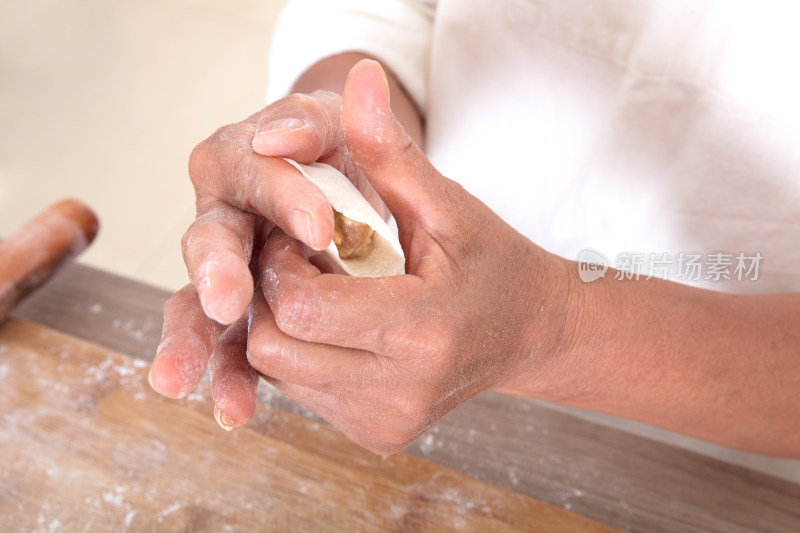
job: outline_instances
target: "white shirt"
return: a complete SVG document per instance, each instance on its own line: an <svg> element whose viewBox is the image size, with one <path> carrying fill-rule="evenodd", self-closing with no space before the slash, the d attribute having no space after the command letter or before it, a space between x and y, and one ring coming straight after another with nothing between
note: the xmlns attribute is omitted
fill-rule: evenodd
<svg viewBox="0 0 800 533"><path fill-rule="evenodd" d="M800 34L794 27L800 7L791 2L711 0L609 0L598 4L575 0L290 0L277 25L271 54L269 100L285 95L298 75L320 58L344 51L361 51L379 59L397 76L426 117L426 152L443 174L458 181L521 232L545 249L573 259L587 246L600 251L619 266L653 257L670 270L661 277L716 289L743 292L800 291L800 70L796 68ZM688 268L693 260L702 270Z"/></svg>

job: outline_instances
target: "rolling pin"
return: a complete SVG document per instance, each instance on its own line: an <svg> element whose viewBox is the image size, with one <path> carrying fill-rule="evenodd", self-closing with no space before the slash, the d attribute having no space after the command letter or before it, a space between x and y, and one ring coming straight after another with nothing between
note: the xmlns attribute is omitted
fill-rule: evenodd
<svg viewBox="0 0 800 533"><path fill-rule="evenodd" d="M4 319L17 304L51 277L62 266L89 246L96 235L99 227L98 219L88 206L76 199L65 199L52 205L27 223L16 233L0 243L0 322Z"/></svg>

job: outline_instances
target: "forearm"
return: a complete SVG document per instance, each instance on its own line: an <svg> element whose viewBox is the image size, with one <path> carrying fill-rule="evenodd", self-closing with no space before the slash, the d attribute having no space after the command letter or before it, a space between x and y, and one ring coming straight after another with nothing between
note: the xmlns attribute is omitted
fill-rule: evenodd
<svg viewBox="0 0 800 533"><path fill-rule="evenodd" d="M350 68L362 59L369 58L366 54L351 52L328 57L316 63L301 75L292 88L292 92L310 93L316 90L327 90L341 94ZM422 115L412 100L390 71L386 71L390 90L392 111L418 146L424 147L424 131Z"/></svg>
<svg viewBox="0 0 800 533"><path fill-rule="evenodd" d="M565 338L571 338L568 351L546 376L549 399L573 406L614 414L736 448L772 455L800 457L800 402L796 401L800 383L800 294L784 294L745 296L708 291L659 280L618 281L611 275L589 284L577 280L578 266L569 262L573 271L570 311ZM534 394L518 379L514 393ZM531 368L527 383L536 383L535 368Z"/></svg>

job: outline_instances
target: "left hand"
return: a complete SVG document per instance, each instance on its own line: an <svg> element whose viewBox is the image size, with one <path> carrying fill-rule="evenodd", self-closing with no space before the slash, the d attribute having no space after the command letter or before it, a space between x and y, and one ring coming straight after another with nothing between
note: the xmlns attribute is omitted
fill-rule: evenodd
<svg viewBox="0 0 800 533"><path fill-rule="evenodd" d="M385 80L376 62L361 62L350 72L344 94L342 120L346 142L354 160L396 217L407 260L407 275L381 278L355 278L323 273L307 260L302 244L276 229L262 250L259 275L263 297L257 294L251 312L247 353L250 364L277 388L331 422L355 442L377 453L393 453L403 448L439 418L473 395L493 387L513 392L524 379L526 391L540 389L544 397L560 373L568 311L568 279L564 261L538 248L454 182L441 176L403 130L390 111Z"/></svg>

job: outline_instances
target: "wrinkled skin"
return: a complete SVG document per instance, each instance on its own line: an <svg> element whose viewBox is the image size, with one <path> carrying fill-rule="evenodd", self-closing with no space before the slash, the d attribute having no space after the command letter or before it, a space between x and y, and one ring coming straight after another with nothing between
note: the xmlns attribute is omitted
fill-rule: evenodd
<svg viewBox="0 0 800 533"><path fill-rule="evenodd" d="M186 396L209 367L217 421L227 429L244 424L254 413L259 376L332 422L354 441L380 454L399 450L456 405L487 388L623 416L740 449L786 457L800 457L800 406L797 401L800 295L792 293L746 296L708 291L656 279L635 282L615 281L613 274L587 285L578 280L577 265L543 251L511 228L474 197L438 173L391 113L385 76L376 62L361 61L349 73L342 97L330 92L291 95L242 122L221 129L193 151L189 168L197 196L198 218L186 233L182 248L192 284L175 294L166 305L163 338L149 375L153 388L170 397ZM353 278L332 274L330 265L311 252L328 246L333 232L333 212L321 192L280 157L290 157L302 163L327 162L345 173L379 210L388 207L396 219L406 257L406 275L378 279Z"/></svg>
<svg viewBox="0 0 800 533"><path fill-rule="evenodd" d="M244 423L253 414L257 372L277 388L333 423L354 441L375 452L390 453L401 449L442 416L476 393L512 380L531 353L541 353L542 365L556 353L566 311L559 296L560 260L536 247L459 186L438 173L391 114L384 74L375 62L361 62L349 75L342 103L334 93L289 96L239 124L223 128L193 151L189 169L197 192L198 218L183 238L184 255L193 285L179 292L167 303L163 342L150 374L153 387L170 397L183 397L198 383L209 358L217 421L227 429ZM376 207L383 209L376 191L396 217L407 260L407 275L376 279L354 278L327 273L323 262L309 261L303 243L318 251L329 244L333 228L332 213L323 195L287 163L271 156L288 156L306 164L318 160L335 166L348 175ZM520 287L539 286L533 298L520 298ZM268 124L277 122L281 131L264 133ZM250 305L247 332L241 317ZM260 290L253 292L251 265ZM298 129L295 117L301 117L305 126Z"/></svg>

